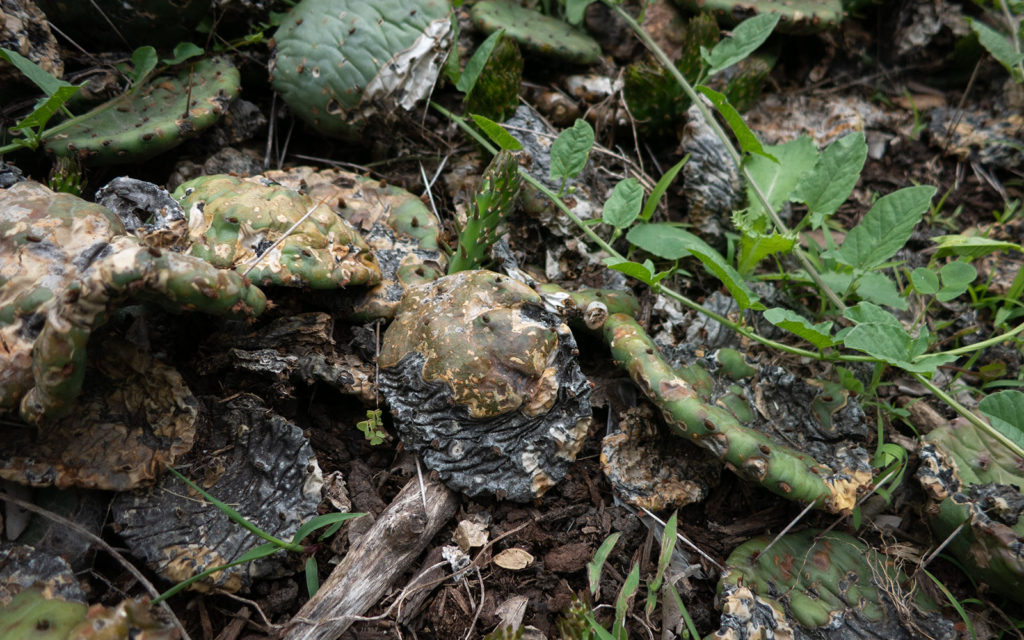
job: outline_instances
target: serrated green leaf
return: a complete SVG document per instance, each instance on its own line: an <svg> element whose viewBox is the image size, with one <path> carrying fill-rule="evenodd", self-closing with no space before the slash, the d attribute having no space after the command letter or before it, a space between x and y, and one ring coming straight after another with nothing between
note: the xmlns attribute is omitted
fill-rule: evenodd
<svg viewBox="0 0 1024 640"><path fill-rule="evenodd" d="M857 226L852 229L839 249L828 254L842 263L861 269L870 269L881 264L893 256L909 239L915 227L927 210L937 188L930 186L917 186L901 189L880 198Z"/></svg>
<svg viewBox="0 0 1024 640"><path fill-rule="evenodd" d="M68 82L56 78L34 62L15 51L0 47L0 57L13 65L20 72L48 96L52 95L62 87L71 86Z"/></svg>
<svg viewBox="0 0 1024 640"><path fill-rule="evenodd" d="M1019 446L1024 448L1024 393L1017 390L1005 390L988 395L979 402L979 410L988 418L991 425L1001 433Z"/></svg>
<svg viewBox="0 0 1024 640"><path fill-rule="evenodd" d="M504 28L499 30L491 34L477 49L467 63L456 84L456 89L461 92L467 94L472 90L485 66L487 61L504 32Z"/></svg>
<svg viewBox="0 0 1024 640"><path fill-rule="evenodd" d="M978 258L993 252L1007 250L1014 250L1024 252L1024 248L1020 244L981 237L955 234L951 235L937 236L931 240L937 244L936 258L951 255L973 258Z"/></svg>
<svg viewBox="0 0 1024 640"><path fill-rule="evenodd" d="M698 237L671 224L657 223L634 225L627 233L627 240L644 250L663 258L674 260L689 254L697 258L705 267L723 283L742 309L763 309L757 296L747 287L739 273L728 264L724 257Z"/></svg>
<svg viewBox="0 0 1024 640"><path fill-rule="evenodd" d="M777 253L789 252L796 244L796 237L792 235L785 235L775 232L769 235L756 232L746 232L741 236L740 255L737 269L744 274L751 272L764 257Z"/></svg>
<svg viewBox="0 0 1024 640"><path fill-rule="evenodd" d="M682 159L661 176L648 198L640 215L641 219L646 222L650 220L669 186L683 167L689 160L691 154L686 154Z"/></svg>
<svg viewBox="0 0 1024 640"><path fill-rule="evenodd" d="M902 310L907 308L907 302L901 295L895 283L885 274L876 271L866 273L860 276L855 283L855 292L861 298L877 304L883 305Z"/></svg>
<svg viewBox="0 0 1024 640"><path fill-rule="evenodd" d="M567 180L575 177L582 171L586 164L595 139L593 129L585 120L577 119L572 127L564 130L553 143L550 150L550 179L555 180Z"/></svg>
<svg viewBox="0 0 1024 640"><path fill-rule="evenodd" d="M787 309L776 307L767 309L763 312L764 318L774 325L784 329L806 340L819 349L823 349L836 344L831 335L832 322L828 321L815 324L797 313Z"/></svg>
<svg viewBox="0 0 1024 640"><path fill-rule="evenodd" d="M867 157L867 146L863 132L853 132L831 143L822 153L813 169L802 176L791 195L791 200L804 203L808 206L812 228L818 228L848 198L859 178Z"/></svg>
<svg viewBox="0 0 1024 640"><path fill-rule="evenodd" d="M167 65L174 65L179 64L189 59L203 55L203 49L191 42L179 42L175 47L170 58L165 58L160 61Z"/></svg>
<svg viewBox="0 0 1024 640"><path fill-rule="evenodd" d="M712 50L705 55L706 49L702 48L702 56L709 65L709 75L713 75L749 56L754 51L770 36L781 17L779 13L764 13L745 20L731 30L732 35L719 41Z"/></svg>
<svg viewBox="0 0 1024 640"><path fill-rule="evenodd" d="M1020 77L1022 70L1017 67L1024 59L1024 54L1015 50L1013 44L1007 37L977 19L966 18L971 28L977 35L979 41L986 50L1016 78Z"/></svg>
<svg viewBox="0 0 1024 640"><path fill-rule="evenodd" d="M929 269L923 267L919 267L914 269L910 276L913 285L916 291L922 294L929 295L933 295L938 292L940 288L940 284L938 275Z"/></svg>
<svg viewBox="0 0 1024 640"><path fill-rule="evenodd" d="M868 322L858 324L845 335L844 344L849 348L866 353L887 363L911 372L924 373L934 373L940 365L956 360L956 356L945 354L936 354L920 357L921 340L914 341L902 327L886 323Z"/></svg>
<svg viewBox="0 0 1024 640"><path fill-rule="evenodd" d="M736 137L743 152L760 155L770 160L774 160L773 156L765 150L760 141L748 126L738 112L728 101L727 97L723 94L703 85L699 85L694 88L708 97L722 116Z"/></svg>
<svg viewBox="0 0 1024 640"><path fill-rule="evenodd" d="M472 118L477 125L500 149L508 151L517 151L522 149L521 143L515 138L503 127L499 124L483 116L475 114L471 114Z"/></svg>
<svg viewBox="0 0 1024 640"><path fill-rule="evenodd" d="M632 224L639 215L643 201L643 188L636 178L627 178L618 182L613 189L603 208L602 221L620 230Z"/></svg>
<svg viewBox="0 0 1024 640"><path fill-rule="evenodd" d="M156 66L158 58L155 48L151 46L147 45L136 49L131 55L132 69L128 74L131 79L134 86L138 86L152 73Z"/></svg>
<svg viewBox="0 0 1024 640"><path fill-rule="evenodd" d="M745 161L750 176L758 184L772 207L776 210L789 199L792 192L804 174L811 170L818 162L818 152L812 140L806 135L783 144L766 147L765 151L778 161L773 161L761 156L750 156ZM751 216L764 215L764 210L752 188L748 186L747 190Z"/></svg>

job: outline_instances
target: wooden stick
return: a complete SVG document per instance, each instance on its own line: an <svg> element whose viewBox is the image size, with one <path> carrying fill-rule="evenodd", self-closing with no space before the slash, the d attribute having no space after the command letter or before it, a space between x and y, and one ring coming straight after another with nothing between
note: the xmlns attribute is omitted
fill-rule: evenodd
<svg viewBox="0 0 1024 640"><path fill-rule="evenodd" d="M327 581L285 627L281 637L286 640L335 640L346 631L356 617L360 616L376 604L398 578L408 569L434 536L454 515L458 496L437 480L424 479L423 495L418 478L412 478L372 526L354 546L350 548L342 562L335 567Z"/></svg>

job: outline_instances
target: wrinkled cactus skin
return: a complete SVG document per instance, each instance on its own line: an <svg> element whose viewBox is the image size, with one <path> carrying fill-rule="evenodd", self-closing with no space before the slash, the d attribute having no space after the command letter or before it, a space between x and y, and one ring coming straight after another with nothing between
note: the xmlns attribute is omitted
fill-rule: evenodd
<svg viewBox="0 0 1024 640"><path fill-rule="evenodd" d="M47 151L58 156L75 156L85 163L96 165L121 164L145 160L176 146L217 122L240 91L240 77L238 71L226 57L216 57L202 60L181 70L175 75L160 76L109 101L88 112L60 124L47 132L45 146Z"/></svg>
<svg viewBox="0 0 1024 640"><path fill-rule="evenodd" d="M726 408L701 397L701 392L714 385L710 377L697 366L677 371L665 362L653 341L633 318L624 314L613 314L604 322L604 337L617 364L628 372L634 381L660 410L668 425L679 435L695 442L726 462L740 475L787 499L813 504L818 508L837 513L846 512L855 506L859 493L870 485L872 478L870 467L863 465L852 455L837 459L842 467L834 469L819 462L811 455L774 440L759 431L744 426L744 413L751 409L735 401Z"/></svg>
<svg viewBox="0 0 1024 640"><path fill-rule="evenodd" d="M0 192L0 340L4 346L7 365L0 370L0 408L11 409L19 405L22 418L34 424L67 411L81 387L89 333L106 321L110 311L127 299L149 299L174 309L191 309L243 318L257 316L266 306L265 296L236 273L220 270L199 259L140 245L134 237L127 236L118 218L107 209L66 194L55 193L35 182L23 182Z"/></svg>
<svg viewBox="0 0 1024 640"><path fill-rule="evenodd" d="M953 625L933 612L937 605L918 591L915 596L908 595L909 581L895 561L875 551L855 538L843 533L806 530L783 536L768 547L771 537L754 538L735 549L726 562L726 570L719 582L717 600L722 610L721 628L713 637L730 640L823 638L886 638L890 640L911 640L922 636L946 640L956 637ZM893 601L894 595L900 598L899 611Z"/></svg>
<svg viewBox="0 0 1024 640"><path fill-rule="evenodd" d="M520 502L537 497L563 477L582 444L590 420L589 385L575 360L576 344L568 327L555 315L544 310L539 296L526 286L507 277L483 270L461 272L409 290L384 338L380 356L380 390L389 403L404 444L422 455L425 463L451 487L473 495L489 493Z"/></svg>
<svg viewBox="0 0 1024 640"><path fill-rule="evenodd" d="M271 64L271 79L274 88L294 112L321 133L340 138L358 139L369 118L378 115L385 118L400 107L407 111L429 94L451 45L450 3L446 0L417 0L413 2L390 0L367 2L360 0L303 0L290 11L275 34L276 55Z"/></svg>
<svg viewBox="0 0 1024 640"><path fill-rule="evenodd" d="M596 63L600 59L601 47L592 37L562 21L505 0L482 0L473 5L470 11L473 24L487 35L503 28L507 36L516 40L523 49L533 53L557 58L568 62L587 65Z"/></svg>
<svg viewBox="0 0 1024 640"><path fill-rule="evenodd" d="M190 254L221 268L231 268L244 273L254 282L261 285L305 286L316 289L331 289L348 285L375 284L381 280L380 270L369 247L359 234L327 205L315 202L309 196L266 181L262 183L225 175L202 176L179 186L172 196L179 201L189 221ZM314 212L279 244L271 249L273 244L312 208ZM261 259L249 270L257 255Z"/></svg>
<svg viewBox="0 0 1024 640"><path fill-rule="evenodd" d="M925 436L919 454L921 461L917 477L932 501L923 511L938 541L945 540L963 525L946 548L964 564L972 577L1015 602L1024 603L1024 520L1021 513L1024 508L1024 462L1005 447L969 423L959 422L937 428Z"/></svg>

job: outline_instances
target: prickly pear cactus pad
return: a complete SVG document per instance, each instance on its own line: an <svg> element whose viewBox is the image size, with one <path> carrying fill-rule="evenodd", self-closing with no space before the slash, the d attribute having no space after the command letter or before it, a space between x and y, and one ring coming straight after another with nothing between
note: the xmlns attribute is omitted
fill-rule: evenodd
<svg viewBox="0 0 1024 640"><path fill-rule="evenodd" d="M0 478L31 486L79 487L119 491L152 485L163 469L192 448L200 405L176 370L125 342L117 335L99 341L89 362L86 380L72 415L50 421L38 434L26 429L13 430L0 441Z"/></svg>
<svg viewBox="0 0 1024 640"><path fill-rule="evenodd" d="M778 31L784 33L804 34L818 32L838 26L845 14L841 0L675 0L676 4L685 9L692 12L709 11L726 24L733 25L755 15L767 13L781 14L781 19L777 27Z"/></svg>
<svg viewBox="0 0 1024 640"><path fill-rule="evenodd" d="M217 269L199 259L140 245L135 238L124 235L124 227L111 211L68 194L55 193L37 183L26 181L0 192L0 336L6 363L0 371L0 409L20 408L22 419L36 423L67 411L81 387L85 366L85 347L91 332L105 322L111 310L128 299L153 300L171 308L200 310L209 313L247 318L260 314L265 306L265 296L236 273Z"/></svg>
<svg viewBox="0 0 1024 640"><path fill-rule="evenodd" d="M578 64L593 64L600 59L601 49L597 41L584 32L574 28L567 23L505 0L482 0L471 7L471 18L477 28L488 34L504 28L506 36L514 39L527 51Z"/></svg>
<svg viewBox="0 0 1024 640"><path fill-rule="evenodd" d="M256 526L281 539L291 540L299 526L317 513L323 481L313 450L300 428L264 406L258 397L243 392L226 401L211 398L212 427L203 434L203 449L191 452L190 478L216 498L228 504ZM111 508L116 527L132 552L146 561L150 568L174 584L212 567L230 563L262 542L256 535L232 522L229 517L171 474L163 474L155 490L118 493ZM254 578L277 576L288 559L287 554L280 554L220 571L191 587L205 592L214 586L232 592L248 588Z"/></svg>
<svg viewBox="0 0 1024 640"><path fill-rule="evenodd" d="M260 178L248 180L225 175L202 176L179 186L173 195L186 212L191 243L190 254L221 268L234 269L258 284L332 289L348 285L375 284L381 280L380 270L369 247L359 234L327 205L314 201L308 196ZM301 220L301 224L279 243L285 232Z"/></svg>
<svg viewBox="0 0 1024 640"><path fill-rule="evenodd" d="M451 45L450 5L448 0L417 0L413 2L390 0L367 2L360 0L304 0L291 9L274 36L276 54L270 65L272 86L296 114L322 133L336 137L356 139L370 118L377 116L386 121L399 108L407 111L430 93Z"/></svg>
<svg viewBox="0 0 1024 640"><path fill-rule="evenodd" d="M586 436L590 415L590 386L575 360L576 343L567 326L557 316L543 309L540 297L525 285L491 271L465 271L410 289L384 339L380 356L380 390L387 400L404 445L421 454L427 467L437 472L447 485L470 495L490 494L516 501L525 501L541 495L564 476Z"/></svg>
<svg viewBox="0 0 1024 640"><path fill-rule="evenodd" d="M919 452L921 463L916 476L932 500L924 511L938 542L944 540L962 526L947 548L964 564L972 577L1014 601L1024 603L1024 525L1024 493L1024 462L1005 447L969 423L957 422L936 429L922 438L926 442Z"/></svg>
<svg viewBox="0 0 1024 640"><path fill-rule="evenodd" d="M869 455L857 444L866 440L870 433L861 410L850 403L838 385L815 387L774 366L754 371L737 352L723 349L699 362L673 368L662 357L656 344L630 315L612 314L604 323L604 337L617 364L627 371L646 396L660 409L667 424L677 434L710 451L740 475L790 500L814 503L817 508L840 514L854 508L859 495L873 482Z"/></svg>
<svg viewBox="0 0 1024 640"><path fill-rule="evenodd" d="M345 309L346 314L358 320L367 321L378 318L392 318L408 286L434 280L445 273L448 258L440 249L441 230L437 218L417 196L394 185L336 169L317 169L309 166L264 172L264 177L306 194L316 203L322 200L362 234L380 265L382 280L354 303L354 308Z"/></svg>
<svg viewBox="0 0 1024 640"><path fill-rule="evenodd" d="M75 155L85 163L100 165L131 163L150 158L176 146L214 124L227 109L240 90L240 73L226 57L202 59L193 65L186 65L173 75L159 76L86 113L61 123L47 132L45 149L58 156Z"/></svg>
<svg viewBox="0 0 1024 640"><path fill-rule="evenodd" d="M771 537L755 538L738 547L726 560L726 570L718 585L717 601L722 611L721 627L712 637L731 640L878 638L905 640L923 637L946 640L956 637L955 626L935 613L937 606L920 592L914 593L907 577L893 560L875 551L852 536L838 532L820 533L815 529L783 536L767 549Z"/></svg>

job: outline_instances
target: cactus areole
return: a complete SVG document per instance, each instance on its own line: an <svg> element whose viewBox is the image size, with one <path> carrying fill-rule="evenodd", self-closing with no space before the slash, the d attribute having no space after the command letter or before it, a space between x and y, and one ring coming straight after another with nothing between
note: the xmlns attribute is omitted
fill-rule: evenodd
<svg viewBox="0 0 1024 640"><path fill-rule="evenodd" d="M471 495L488 494L523 502L541 495L565 475L586 436L590 415L590 386L576 362L576 343L567 325L545 309L539 295L522 283L489 271L463 271L410 289L384 337L381 353L379 387L389 404L404 445L421 454L427 467L437 472L446 485Z"/></svg>
<svg viewBox="0 0 1024 640"><path fill-rule="evenodd" d="M420 0L413 2L386 0L371 3L358 0L303 0L291 10L275 34L276 55L270 64L272 84L292 110L321 133L340 138L355 139L371 117L380 116L385 119L399 108L409 110L430 93L450 48L452 39L451 8L448 0Z"/></svg>

